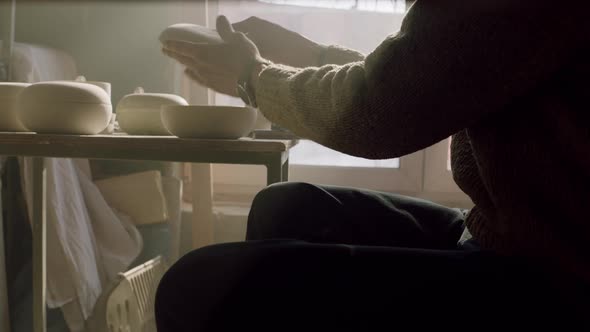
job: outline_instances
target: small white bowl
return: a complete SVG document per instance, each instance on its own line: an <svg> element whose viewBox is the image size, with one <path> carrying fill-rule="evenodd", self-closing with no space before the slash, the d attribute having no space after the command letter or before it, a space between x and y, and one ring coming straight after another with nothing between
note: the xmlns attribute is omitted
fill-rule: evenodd
<svg viewBox="0 0 590 332"><path fill-rule="evenodd" d="M155 135L157 136L170 135L168 131L163 125L160 114L162 106L169 105L188 105L185 99L177 95L160 93L144 93L142 88L138 88L135 93L124 96L117 105L116 110L117 118L120 126L123 131L131 135Z"/></svg>
<svg viewBox="0 0 590 332"><path fill-rule="evenodd" d="M162 107L161 115L162 121L167 130L173 135L182 138L219 139L235 139L246 136L252 131L256 122L257 114L257 110L249 107L217 106L210 106L191 105L187 106L166 106Z"/></svg>

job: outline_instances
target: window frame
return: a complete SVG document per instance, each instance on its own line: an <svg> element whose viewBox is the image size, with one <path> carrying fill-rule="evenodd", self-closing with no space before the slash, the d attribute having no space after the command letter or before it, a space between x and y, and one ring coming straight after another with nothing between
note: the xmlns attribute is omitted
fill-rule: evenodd
<svg viewBox="0 0 590 332"><path fill-rule="evenodd" d="M424 150L400 158L400 168L380 168L325 166L289 165L289 181L296 182L307 182L338 186L359 187L374 190L390 192L420 192L422 188ZM266 180L265 170L263 166L221 165L213 165L214 177L214 187L227 195L232 194L226 190L232 190L232 185L242 187L242 191L249 186L253 190L261 189Z"/></svg>
<svg viewBox="0 0 590 332"><path fill-rule="evenodd" d="M452 171L448 169L448 162L450 157L449 153L450 149L449 148L451 139L450 137L439 142L424 150L425 151L424 164L425 168L424 175L424 186L423 191L430 192L450 193L461 192L461 189L456 184L453 179Z"/></svg>
<svg viewBox="0 0 590 332"><path fill-rule="evenodd" d="M374 190L383 191L398 191L415 192L420 191L423 185L423 165L424 151L418 151L418 152L399 158L399 168L346 167L330 166L291 165L290 169L290 176L293 181L307 181L316 183L320 183L353 187L361 187Z"/></svg>
<svg viewBox="0 0 590 332"><path fill-rule="evenodd" d="M331 185L358 187L376 190L389 191L420 192L423 186L423 167L424 151L419 151L413 154L399 158L399 168L382 168L327 166L290 165L290 181L298 181L320 183ZM240 187L245 188L249 187L256 188L265 181L264 170L251 166L221 165L213 165L214 185L219 191L230 190ZM297 15L306 9L299 7L289 7L293 15ZM281 11L280 5L262 4L268 9L273 7L272 12ZM247 8L240 8L248 11L252 14L256 13L255 6L249 4ZM317 11L329 11L335 9L318 8ZM218 5L209 8L219 10ZM362 16L368 13L357 13ZM210 14L217 15L212 11Z"/></svg>

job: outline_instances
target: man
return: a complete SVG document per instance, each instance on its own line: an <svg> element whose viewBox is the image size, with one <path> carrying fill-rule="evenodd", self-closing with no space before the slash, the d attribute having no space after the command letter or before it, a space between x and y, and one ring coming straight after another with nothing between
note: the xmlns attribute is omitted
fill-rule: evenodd
<svg viewBox="0 0 590 332"><path fill-rule="evenodd" d="M368 56L336 46L323 46L257 18L235 24L236 33L225 17L218 18L217 29L225 43L219 46L176 42L164 44L164 52L187 66L187 75L222 94L239 95L259 108L265 117L303 137L351 155L377 159L397 157L420 150L453 134L452 157L454 179L476 205L467 215L432 203L389 194L308 184L284 184L264 189L255 199L249 218L247 239L257 241L204 248L187 255L165 277L158 293L158 327L163 331L228 330L233 324L261 329L380 330L377 326L393 327L402 322L424 327L455 327L464 322L502 329L508 321L526 329L589 322L579 316L580 300L590 281L590 222L585 210L590 200L590 136L586 97L590 95L588 55L590 35L585 15L587 5L556 6L550 1L418 1L411 7L400 32L388 38ZM209 298L191 306L181 296ZM249 298L260 298L263 304L248 308ZM240 323L224 320L226 313L240 318ZM306 242L281 241L268 239L294 239Z"/></svg>

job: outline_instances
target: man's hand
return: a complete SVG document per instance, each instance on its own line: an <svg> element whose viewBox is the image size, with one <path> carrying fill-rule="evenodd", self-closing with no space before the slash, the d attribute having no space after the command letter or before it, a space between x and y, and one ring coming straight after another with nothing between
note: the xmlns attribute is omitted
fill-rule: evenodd
<svg viewBox="0 0 590 332"><path fill-rule="evenodd" d="M256 45L241 32L235 32L225 16L218 16L216 23L216 29L225 43L219 44L208 44L173 41L166 42L163 47L163 52L186 66L186 74L197 82L218 92L237 97L237 80L253 62L266 62L261 57Z"/></svg>
<svg viewBox="0 0 590 332"><path fill-rule="evenodd" d="M314 42L297 33L291 31L271 22L255 17L251 17L243 21L232 24L234 29L243 33L255 44L263 57L273 62L301 68L311 66L318 66L320 55L324 46Z"/></svg>

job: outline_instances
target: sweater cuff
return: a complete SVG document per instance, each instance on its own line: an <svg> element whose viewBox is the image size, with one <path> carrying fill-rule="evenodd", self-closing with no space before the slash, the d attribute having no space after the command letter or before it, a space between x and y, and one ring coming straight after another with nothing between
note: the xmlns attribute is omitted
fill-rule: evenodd
<svg viewBox="0 0 590 332"><path fill-rule="evenodd" d="M361 53L357 51L350 49L345 48L337 45L332 45L328 46L323 46L318 62L320 67L327 64L342 65L350 63L364 60L365 56Z"/></svg>
<svg viewBox="0 0 590 332"><path fill-rule="evenodd" d="M285 112L288 111L290 98L289 85L283 84L302 69L281 65L274 64L266 67L259 75L256 91L256 98L260 112L271 122L281 125L285 125L283 122Z"/></svg>

